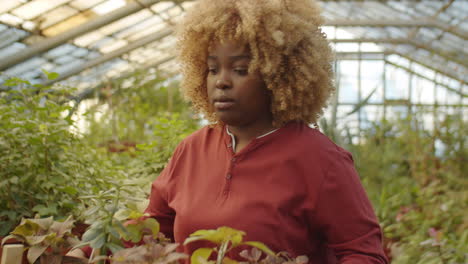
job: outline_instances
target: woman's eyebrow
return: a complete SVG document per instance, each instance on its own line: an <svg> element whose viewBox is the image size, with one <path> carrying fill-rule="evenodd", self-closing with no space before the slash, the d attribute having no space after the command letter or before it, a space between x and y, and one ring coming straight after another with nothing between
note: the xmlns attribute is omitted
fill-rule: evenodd
<svg viewBox="0 0 468 264"><path fill-rule="evenodd" d="M242 54L240 55L230 56L229 59L230 61L234 61L246 59L251 59L251 57L247 54ZM216 60L219 58L216 56L210 55L206 58L209 60Z"/></svg>
<svg viewBox="0 0 468 264"><path fill-rule="evenodd" d="M246 59L250 59L251 57L249 55L245 54L240 54L242 55L231 56L228 58L232 61L242 60Z"/></svg>

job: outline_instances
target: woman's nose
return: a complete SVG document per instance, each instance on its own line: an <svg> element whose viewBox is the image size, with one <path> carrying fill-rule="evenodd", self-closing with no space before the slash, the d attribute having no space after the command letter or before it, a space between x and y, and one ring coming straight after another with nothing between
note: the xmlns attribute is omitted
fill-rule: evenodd
<svg viewBox="0 0 468 264"><path fill-rule="evenodd" d="M216 88L221 89L227 89L231 87L232 85L231 80L230 82L229 78L226 73L221 72L219 75L219 78L217 79L215 84Z"/></svg>

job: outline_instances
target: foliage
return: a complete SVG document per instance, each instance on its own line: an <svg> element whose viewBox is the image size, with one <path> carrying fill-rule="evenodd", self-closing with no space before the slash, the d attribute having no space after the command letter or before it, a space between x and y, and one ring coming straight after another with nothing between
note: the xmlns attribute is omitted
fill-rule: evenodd
<svg viewBox="0 0 468 264"><path fill-rule="evenodd" d="M98 102L87 111L86 115L89 125L86 134L86 140L95 145L100 144L107 144L109 141L114 142L130 142L143 143L153 141L153 134L158 128L153 126L156 119L168 113L177 113L181 119L187 121L194 120L187 103L185 103L180 94L177 82L166 78L160 73L156 73L148 71L136 71L121 78L104 83L99 86Z"/></svg>
<svg viewBox="0 0 468 264"><path fill-rule="evenodd" d="M111 259L113 264L162 264L179 263L179 259L180 260L187 258L186 254L180 253L175 251L179 244L174 243L170 243L166 241L161 241L155 240L152 236L146 235L143 239L144 244L140 246L124 249L117 252Z"/></svg>
<svg viewBox="0 0 468 264"><path fill-rule="evenodd" d="M298 256L295 258L291 258L287 253L281 252L275 255L267 255L264 259L261 258L262 254L261 251L256 248L252 248L251 250L243 250L239 255L248 261L239 262L239 264L245 264L249 263L256 264L304 264L309 263L308 256Z"/></svg>
<svg viewBox="0 0 468 264"><path fill-rule="evenodd" d="M221 227L215 230L199 230L190 235L183 244L186 244L201 240L206 240L212 242L218 246L214 248L200 248L194 251L190 257L191 263L201 263L205 264L210 263L222 263L226 264L245 263L274 264L304 264L309 262L307 256L300 256L296 258L290 258L287 254L283 253L276 254L261 242L249 241L243 241L244 232L227 227ZM143 236L143 245L138 246L117 251L111 258L112 264L161 264L176 263L180 260L189 257L185 254L176 252L178 244L170 243L160 232L157 237L155 234L160 230L158 229ZM239 255L247 261L242 262L238 262L227 257L226 253L233 249L242 245L247 245L253 247L249 250L243 250ZM149 219L141 218L125 228L129 229L131 225L137 225ZM217 252L217 261L210 261L209 258L213 252ZM262 252L267 254L267 258L262 258ZM139 228L139 233L143 230Z"/></svg>
<svg viewBox="0 0 468 264"><path fill-rule="evenodd" d="M0 92L0 188L7 191L0 192L0 235L4 235L16 225L22 217L33 217L36 213L42 216L54 216L59 219L73 212L77 217L84 206L78 198L79 195L94 192L108 187L107 181L109 167L101 160L97 159L97 152L83 144L69 129L74 126L73 120L65 115L71 108L66 104L60 103L74 91L66 87L54 87L35 85L19 78L10 78L3 84L11 89ZM56 77L53 73L48 73L51 78Z"/></svg>
<svg viewBox="0 0 468 264"><path fill-rule="evenodd" d="M83 242L90 245L93 249L93 259L97 260L105 258L101 254L109 249L113 252L121 251L123 245L120 239L136 242L141 240L145 233L143 229L150 229L156 235L159 231L159 227L153 219L148 219L135 225L129 225L124 228L123 221L127 219L138 219L145 206L144 202L149 194L150 184L163 169L179 142L198 127L198 121L188 113L188 105L182 102L174 87L170 88L165 86L168 82L160 78L143 74L138 72L110 84L104 90L113 96L101 96L97 106L107 105L107 111L100 111L98 106L85 113L90 121L89 131L84 135L83 140L101 147L106 154L100 157L113 165L114 173L123 175L113 182L113 187L108 190L103 190L97 195L79 197L92 204L84 214L91 227L83 236ZM146 252L150 255L155 254L156 248L149 246L138 248L139 252ZM104 120L110 117L114 120L112 124L100 121L96 118L101 115ZM176 112L166 112L170 104ZM169 96L169 89L174 89L173 94ZM132 143L131 147L125 147L125 143ZM132 250L125 250L126 254L132 254ZM130 84L132 89L124 88ZM112 149L108 143L112 142Z"/></svg>
<svg viewBox="0 0 468 264"><path fill-rule="evenodd" d="M64 222L54 221L52 217L39 219L22 219L21 224L16 227L11 233L11 234L3 239L2 243L12 238L25 243L29 247L28 250L27 256L29 263L35 263L36 260L40 258L41 263L46 263L50 264L55 263L60 264L62 259L65 254L72 246L76 245L79 241L72 233L72 229L74 221L71 217L67 218Z"/></svg>
<svg viewBox="0 0 468 264"><path fill-rule="evenodd" d="M79 220L90 218L82 213L88 210L97 210L95 200L81 198L99 195L117 186L126 185L127 192L120 192L120 199L128 201L135 197L144 198L149 192L149 182L153 181L165 165L179 141L197 128L199 122L187 113L188 107L175 92L172 96L172 106L178 113L163 112L167 108L168 88L161 83L168 83L164 79L152 77L149 83L138 80L142 75L134 74L132 84L138 84L136 92L129 92L123 88L116 93L114 101L124 100L113 110L113 116L120 114L118 131L124 131L134 121L129 113L137 113L136 117L143 123L146 135L142 138L134 137L135 144L118 155L109 152L109 148L97 148L92 142L98 142L97 138L112 130L103 122L95 122L103 125L90 126L92 133L81 136L70 132L76 126L70 113L73 109L66 103L75 91L67 87L35 85L16 77L8 79L3 85L11 87L0 92L0 188L8 191L0 192L0 235L5 235L17 224L22 217L32 217L37 213L42 216L53 216L59 219L71 213ZM152 101L162 103L158 111L150 111ZM46 72L50 78L57 78L56 74ZM113 137L101 138L105 142L112 141ZM87 117L98 114L90 110ZM96 214L104 218L104 214ZM109 197L102 200L107 201Z"/></svg>
<svg viewBox="0 0 468 264"><path fill-rule="evenodd" d="M252 241L243 241L243 237L245 236L245 232L227 227L220 227L215 230L198 230L192 234L185 240L184 245L195 241L204 240L210 241L218 246L214 248L200 248L194 251L191 257L191 263L197 264L206 263L213 263L220 264L228 262L229 263L235 263L235 261L230 259L225 254L234 248L235 248L241 245L248 245L259 249L269 255L276 255L267 246L260 242ZM208 260L213 252L217 252L217 258L216 262Z"/></svg>
<svg viewBox="0 0 468 264"><path fill-rule="evenodd" d="M352 151L356 161L356 165L368 194L373 202L378 216L383 227L386 244L394 263L465 263L468 259L468 216L463 209L468 203L468 195L466 191L468 184L466 176L468 151L466 147L466 123L460 115L446 115L437 121L433 130L425 128L423 118L416 114L409 117L393 121L385 121L375 124L364 133L365 142L347 147Z"/></svg>
<svg viewBox="0 0 468 264"><path fill-rule="evenodd" d="M81 244L77 245L77 247L88 245L93 249L91 257L91 261L98 261L106 257L101 255L109 250L114 253L123 249L122 239L130 240L136 242L140 241L143 233L147 229L155 234L159 234L159 224L154 220L149 219L137 224L131 225L125 228L123 221L132 217L140 217L142 214L138 210L137 203L142 201L143 197L138 198L138 191L129 179L125 181L114 182L114 187L106 191L100 191L100 194L81 197L81 199L90 200L88 210L85 211L86 222L91 224L83 235Z"/></svg>
<svg viewBox="0 0 468 264"><path fill-rule="evenodd" d="M162 74L148 71L136 71L121 78L104 83L99 86L98 102L85 113L89 125L83 136L83 140L91 145L97 146L108 153L103 159L108 160L114 168L125 174L127 178L139 183L140 190L142 195L149 195L149 182L153 181L162 170L172 155L175 148L180 141L199 127L199 120L191 112L189 106L182 98L178 88L178 82L165 78Z"/></svg>
<svg viewBox="0 0 468 264"><path fill-rule="evenodd" d="M159 116L153 118L148 124L152 126L154 131L149 142L136 145L137 152L123 153L119 155L113 155L111 158L113 162L114 166L119 166L125 169L128 174L128 178L138 180L141 184L141 188L146 189L146 194L149 194L148 183L153 181L162 170L171 157L173 152L181 140L197 129L198 125L194 120L183 120L178 113L160 113Z"/></svg>
<svg viewBox="0 0 468 264"><path fill-rule="evenodd" d="M105 83L99 87L98 103L84 114L89 122L88 131L79 136L69 131L76 125L69 113L74 110L66 102L74 90L64 87L51 87L32 84L19 78L11 78L2 85L12 88L0 91L0 201L0 235L6 235L23 217L52 216L60 220L71 214L76 219L89 222L91 226L84 235L82 243L89 244L95 249L94 260L101 261L109 257L100 255L108 249L114 252L114 263L150 263L149 258L156 257L153 263L170 263L183 256L175 254L175 246L160 236L158 223L143 216L144 201L149 193L150 182L161 172L179 142L198 127L198 123L174 87L178 85L155 73L137 72L123 78ZM353 153L359 173L383 227L386 247L394 263L466 263L468 258L468 217L464 209L468 201L466 172L468 168L466 143L467 127L462 115L444 115L435 121L433 130L425 127L422 116L416 114L405 119L383 120L362 132L362 142L353 145L349 131L336 131L334 122L321 124L340 145L349 142L347 148ZM198 231L185 242L206 239L217 243L218 247L198 249L191 257L195 263L210 263L209 256L214 252L218 253L218 262L235 263L224 255L236 245L252 243L253 249L239 253L249 263L306 263L304 256L293 259L282 253L261 258L266 249L253 242L242 242L243 232L226 228ZM148 244L124 250L121 238L135 242L143 240ZM133 223L125 227L124 219L134 219ZM52 79L58 76L54 73L44 72ZM31 220L22 223L32 228ZM340 135L348 135L348 139L340 139Z"/></svg>

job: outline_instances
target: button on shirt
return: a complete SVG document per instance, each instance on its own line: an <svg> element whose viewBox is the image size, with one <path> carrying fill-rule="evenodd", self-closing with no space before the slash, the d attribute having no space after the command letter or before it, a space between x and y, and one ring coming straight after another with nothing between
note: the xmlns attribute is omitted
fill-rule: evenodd
<svg viewBox="0 0 468 264"><path fill-rule="evenodd" d="M167 167L153 183L149 206L146 212L160 222L162 232L181 244L191 233L201 229L215 229L221 226L229 226L246 232L245 241L260 241L268 245L272 250L289 252L292 256L307 255L311 263L323 264L330 263L387 263L382 249L380 228L370 203L361 185L350 154L336 145L317 130L299 122L291 122L278 130L253 140L239 152L234 153L232 147L235 143L225 127L205 127L190 136L180 143ZM207 243L199 241L180 247L188 254ZM230 256L235 257L237 252Z"/></svg>

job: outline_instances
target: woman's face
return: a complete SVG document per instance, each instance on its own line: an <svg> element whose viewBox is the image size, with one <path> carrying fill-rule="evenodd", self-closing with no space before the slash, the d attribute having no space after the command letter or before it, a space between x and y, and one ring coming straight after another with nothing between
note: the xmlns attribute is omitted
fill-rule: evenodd
<svg viewBox="0 0 468 264"><path fill-rule="evenodd" d="M210 105L221 121L230 126L244 127L255 123L259 124L263 123L271 125L272 120L272 116L270 108L270 97L259 72L248 73L248 69L251 58L249 51L246 45L241 45L236 42L228 42L215 45L209 50L207 61L208 72L207 77L207 92Z"/></svg>

